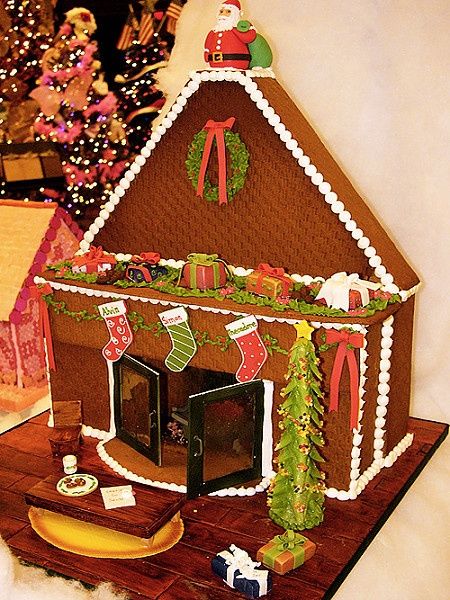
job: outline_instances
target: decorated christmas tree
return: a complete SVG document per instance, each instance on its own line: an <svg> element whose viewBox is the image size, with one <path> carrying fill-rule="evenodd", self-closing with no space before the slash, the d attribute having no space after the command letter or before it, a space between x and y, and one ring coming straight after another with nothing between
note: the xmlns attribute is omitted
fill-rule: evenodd
<svg viewBox="0 0 450 600"><path fill-rule="evenodd" d="M48 49L50 40L53 33L53 16L51 0L5 0L0 6L0 142L15 143L29 142L35 140L33 125L39 109L35 101L27 97L35 84L36 79L40 73L40 60L44 51Z"/></svg>
<svg viewBox="0 0 450 600"><path fill-rule="evenodd" d="M66 13L66 20L61 27L52 46L43 56L40 84L30 95L39 103L41 112L34 128L42 139L53 141L58 144L63 161L63 166L67 184L66 206L75 216L82 217L91 205L101 206L106 203L114 185L128 165L129 152L124 125L117 112L118 98L109 90L101 72L101 64L97 57L97 44L90 39L97 27L92 13L83 8L75 8Z"/></svg>
<svg viewBox="0 0 450 600"><path fill-rule="evenodd" d="M276 450L278 450L278 471L270 487L268 504L270 508L269 514L273 521L286 529L301 530L314 527L323 521L324 483L324 475L316 465L323 460L317 448L324 445L323 437L321 432L323 408L321 404L322 394L320 386L321 375L318 369L318 359L310 336L314 329L305 320L293 326L297 332L297 337L290 351L286 386L282 391L282 395L285 399L279 409L281 438Z"/></svg>
<svg viewBox="0 0 450 600"><path fill-rule="evenodd" d="M141 0L137 3L129 2L129 13L117 43L117 48L123 52L123 69L115 78L116 86L115 90L119 99L121 112L126 116L128 137L133 150L139 151L149 138L151 133L151 123L158 114L165 101L163 94L155 84L155 78L159 69L166 66L175 38L176 24L181 12L184 1L170 2L159 0Z"/></svg>

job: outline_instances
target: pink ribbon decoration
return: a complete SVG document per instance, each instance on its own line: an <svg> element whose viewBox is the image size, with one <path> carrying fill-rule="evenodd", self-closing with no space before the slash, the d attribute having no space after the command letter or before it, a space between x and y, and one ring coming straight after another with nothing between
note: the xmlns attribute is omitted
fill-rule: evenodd
<svg viewBox="0 0 450 600"><path fill-rule="evenodd" d="M357 428L358 424L359 400L359 376L357 363L354 350L356 348L362 348L364 343L364 336L360 333L352 333L348 331L331 329L326 331L326 343L331 344L338 343L337 351L332 371L330 386L330 401L329 412L337 411L339 403L339 389L342 373L344 361L347 360L350 378L350 398L351 404L350 429Z"/></svg>
<svg viewBox="0 0 450 600"><path fill-rule="evenodd" d="M204 127L207 133L199 174L197 188L197 196L203 197L204 183L208 164L211 153L212 146L214 138L216 139L218 157L219 177L219 183L218 187L219 193L219 205L227 204L228 200L226 185L227 176L226 171L226 151L224 135L224 130L230 130L233 126L235 122L235 118L231 117L223 122L217 122L209 119Z"/></svg>

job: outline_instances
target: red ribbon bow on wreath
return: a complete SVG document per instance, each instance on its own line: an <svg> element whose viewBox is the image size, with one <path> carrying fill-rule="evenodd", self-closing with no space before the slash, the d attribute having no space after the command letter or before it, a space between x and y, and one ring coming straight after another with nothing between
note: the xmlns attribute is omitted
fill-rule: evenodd
<svg viewBox="0 0 450 600"><path fill-rule="evenodd" d="M198 179L197 188L197 196L203 197L204 183L208 164L211 153L212 146L214 138L216 139L218 156L219 178L219 183L218 187L219 195L219 205L227 204L228 200L226 182L227 182L226 163L226 151L224 134L224 130L230 130L233 126L235 121L235 117L231 117L223 122L217 122L212 120L208 120L204 127L207 133Z"/></svg>
<svg viewBox="0 0 450 600"><path fill-rule="evenodd" d="M54 356L52 339L50 323L47 304L44 299L44 296L54 293L53 292L50 284L46 283L42 287L34 286L30 287L30 297L38 300L39 304L39 325L41 348L42 355L45 363L45 354L44 337L46 341L48 364L50 369L55 371L56 369Z"/></svg>
<svg viewBox="0 0 450 600"><path fill-rule="evenodd" d="M257 288L261 286L263 278L267 276L274 278L282 282L283 289L281 295L285 296L288 295L289 289L293 281L286 275L285 270L281 267L276 268L266 263L260 263L257 269L259 276L257 284Z"/></svg>
<svg viewBox="0 0 450 600"><path fill-rule="evenodd" d="M355 355L354 348L362 348L364 344L364 336L360 333L354 333L343 330L339 331L332 329L326 331L326 343L331 344L338 343L337 351L331 377L330 386L330 402L329 411L337 411L339 403L339 387L345 358L347 361L350 378L350 398L351 404L350 429L357 428L358 424L359 400L359 378L358 367Z"/></svg>

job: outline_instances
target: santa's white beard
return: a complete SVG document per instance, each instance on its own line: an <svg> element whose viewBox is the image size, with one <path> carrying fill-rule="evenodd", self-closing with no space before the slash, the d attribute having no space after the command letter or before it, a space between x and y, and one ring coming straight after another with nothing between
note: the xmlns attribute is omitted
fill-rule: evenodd
<svg viewBox="0 0 450 600"><path fill-rule="evenodd" d="M233 10L231 15L227 16L218 16L216 24L212 31L216 31L214 32L227 31L231 30L236 26L238 22L240 17L239 11L237 8L236 11Z"/></svg>

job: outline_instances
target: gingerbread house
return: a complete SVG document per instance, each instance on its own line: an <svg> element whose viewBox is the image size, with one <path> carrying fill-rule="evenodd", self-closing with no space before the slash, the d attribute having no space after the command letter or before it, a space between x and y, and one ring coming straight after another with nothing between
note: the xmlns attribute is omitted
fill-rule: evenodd
<svg viewBox="0 0 450 600"><path fill-rule="evenodd" d="M30 410L48 394L45 358L42 351L39 300L32 297L33 278L44 270L45 265L72 256L82 237L82 232L66 212L53 203L42 203L2 200L0 204L0 237L2 249L0 263L0 279L2 291L0 303L0 415L3 429L17 425L21 414L31 416ZM40 409L48 409L48 398Z"/></svg>
<svg viewBox="0 0 450 600"><path fill-rule="evenodd" d="M84 434L100 438L98 452L107 464L130 479L183 491L197 481L194 493L253 494L266 488L272 473L275 446L280 437L278 408L288 366L288 353L296 338L294 325L306 320L314 329L312 339L318 351L325 406L329 405L333 370L342 346L352 354L357 370L356 410L353 379L343 367L339 384L339 410L324 413L326 495L343 500L355 498L382 468L391 466L412 441L408 426L414 297L419 279L296 105L269 71L205 71L192 73L176 101L85 234L80 250L102 246L122 263L149 249L162 255L161 265L177 270L192 251L218 255L227 261L234 277L246 277L262 263L283 268L299 286L313 287L340 273L357 274L361 280L380 284L378 299L363 309L331 309L316 302L303 312L304 303L269 302L262 296L251 302L231 295L144 284L123 287L77 276L67 280L48 271L42 280L50 283L54 293L50 309L57 370L51 376L53 401L82 400ZM238 406L251 405L253 447L243 458L239 453L239 438L228 456L229 471L215 470L207 456L211 440L220 438L228 413L219 411L216 425L207 399L211 393L215 402L223 401L230 388L235 399L241 385L244 400ZM229 160L226 193L220 192L221 167L212 156L208 169L219 173L216 187L210 174L201 198L196 192L189 173L199 134L205 126L216 131L230 127L239 134L239 144ZM240 359L238 348L228 337L226 326L240 317L254 318L270 355L258 374L259 381L237 384L234 378ZM176 374L163 363L170 350L170 339L160 327L159 313L179 307L186 310L198 347L187 368ZM105 360L101 351L109 336L96 306L117 300L125 302L135 337L118 363ZM164 438L155 434L190 397L187 424L187 475L181 480L172 455L164 457ZM346 334L358 333L359 347L350 347ZM337 343L324 343L330 330L337 333ZM197 424L197 411L211 422ZM247 158L238 159L244 144ZM152 452L142 451L142 445L152 447ZM127 440L124 429L134 432Z"/></svg>

